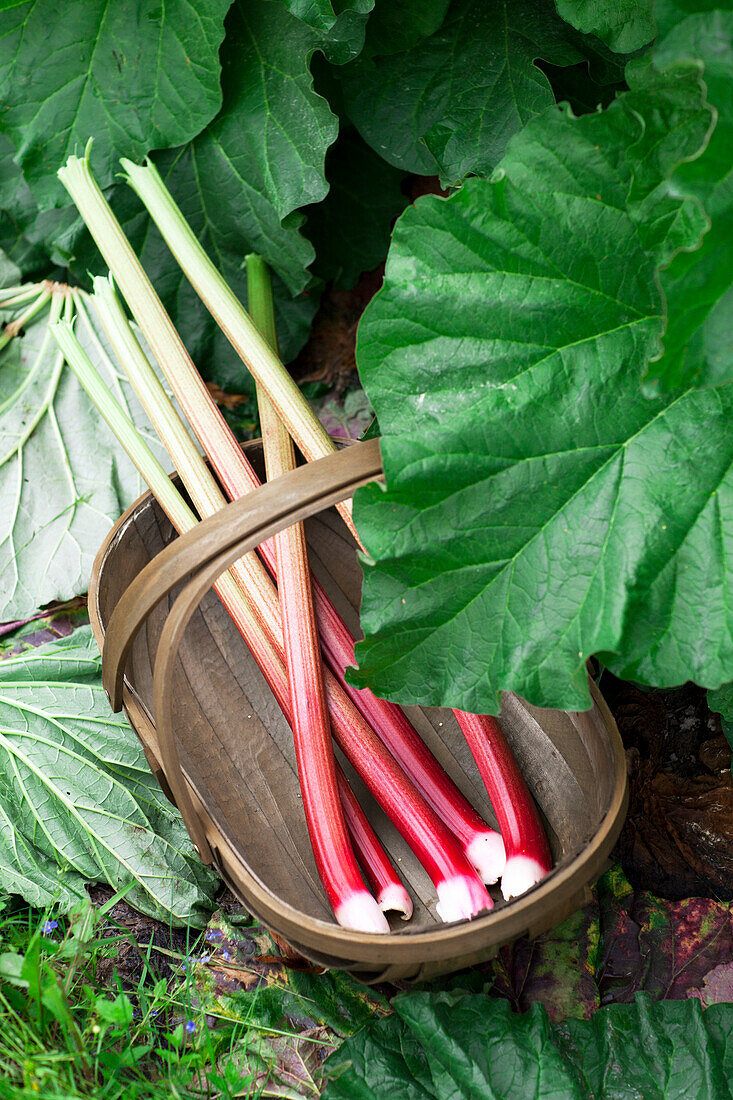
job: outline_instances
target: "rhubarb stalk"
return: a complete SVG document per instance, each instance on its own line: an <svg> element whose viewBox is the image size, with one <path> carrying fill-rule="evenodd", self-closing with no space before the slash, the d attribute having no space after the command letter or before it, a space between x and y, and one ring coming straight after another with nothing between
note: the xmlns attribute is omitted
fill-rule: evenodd
<svg viewBox="0 0 733 1100"><path fill-rule="evenodd" d="M348 837L338 788L316 623L312 602L304 525L296 522L274 537L279 582L278 587L294 743L305 817L319 874L339 924L365 931L379 931L384 918L374 898L365 889ZM276 410L258 382L257 391L267 477L270 481L296 468L293 443ZM253 323L276 354L277 338L269 272L260 257L247 257L249 304Z"/></svg>
<svg viewBox="0 0 733 1100"><path fill-rule="evenodd" d="M408 892L398 877L384 849L341 768L337 762L336 771L339 794L347 826L358 860L383 912L393 911L400 912L404 920L410 919L413 911L413 904Z"/></svg>
<svg viewBox="0 0 733 1100"><path fill-rule="evenodd" d="M506 900L525 892L547 875L551 869L552 863L548 842L537 809L514 756L498 721L490 716L480 716L459 711L454 711L484 782L497 818L506 850L506 863L501 882L502 894Z"/></svg>
<svg viewBox="0 0 733 1100"><path fill-rule="evenodd" d="M454 838L418 792L329 671L325 670L324 683L334 736L349 762L406 840L434 882L438 896L438 914L445 922L471 918L494 904ZM71 325L60 321L51 329L69 364L116 435L178 531L189 530L197 521L139 434L106 389L80 345ZM281 653L273 645L234 578L228 572L217 581L216 590L254 656L286 718L290 721L287 677ZM277 631L282 630L278 615Z"/></svg>
<svg viewBox="0 0 733 1100"><path fill-rule="evenodd" d="M168 452L195 507L201 517L212 515L226 504L225 498L165 391L129 324L109 278L96 277L93 282L94 287L93 306L110 344L144 410ZM281 644L275 626L277 619L277 594L257 555L253 551L236 563L230 570L245 592L258 594L252 605L263 628L275 645Z"/></svg>
<svg viewBox="0 0 733 1100"><path fill-rule="evenodd" d="M276 351L261 334L243 306L210 259L189 226L152 163L141 166L123 158L121 163L130 185L142 201L165 241L195 290L251 373L259 387L266 393L287 430L307 459L312 460L334 452L335 446L283 365ZM357 542L349 501L338 507Z"/></svg>
<svg viewBox="0 0 733 1100"><path fill-rule="evenodd" d="M90 171L87 158L72 157L58 173L95 240L204 451L230 499L235 499L260 485L259 479L209 394L168 315ZM378 699L366 689L358 691L345 683L344 668L353 663L354 640L318 582L314 578L313 589L318 620L328 664L343 687L411 777L422 794L459 839L471 862L486 883L495 882L503 869L504 857L500 836L488 828L438 764L397 707ZM272 575L277 576L273 549L266 543L259 549ZM197 282L197 269L189 273L194 286Z"/></svg>
<svg viewBox="0 0 733 1100"><path fill-rule="evenodd" d="M4 348L21 330L50 300L52 296L52 291L48 284L36 289L36 297L18 318L6 324L0 336L0 351ZM8 303L4 303L6 309Z"/></svg>

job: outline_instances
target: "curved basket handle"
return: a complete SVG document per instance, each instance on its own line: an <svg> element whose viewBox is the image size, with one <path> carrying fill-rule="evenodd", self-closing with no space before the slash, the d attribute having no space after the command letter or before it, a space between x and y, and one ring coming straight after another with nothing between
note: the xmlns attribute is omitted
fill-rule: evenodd
<svg viewBox="0 0 733 1100"><path fill-rule="evenodd" d="M191 577L167 617L158 646L154 670L153 707L163 769L173 795L203 859L211 859L211 852L181 769L171 721L172 673L187 623L210 587L227 568L248 552L283 529L352 496L357 488L383 475L378 439L347 447L327 457L305 465L239 498L173 541L145 567L125 591L114 610L105 635L103 658L103 683L114 711L121 709L124 672L133 641L153 607L186 577Z"/></svg>

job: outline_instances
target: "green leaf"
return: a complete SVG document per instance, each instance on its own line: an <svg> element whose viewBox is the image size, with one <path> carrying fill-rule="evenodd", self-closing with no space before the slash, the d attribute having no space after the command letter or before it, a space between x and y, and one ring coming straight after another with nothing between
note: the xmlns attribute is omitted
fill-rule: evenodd
<svg viewBox="0 0 733 1100"><path fill-rule="evenodd" d="M115 519L145 488L125 453L107 428L70 371L63 364L47 325L49 313L41 314L0 353L0 603L0 622L28 618L40 605L69 598L86 590L94 556ZM86 350L132 416L160 460L169 467L170 462L125 379L99 349L99 335L80 320L76 330Z"/></svg>
<svg viewBox="0 0 733 1100"><path fill-rule="evenodd" d="M275 288L282 355L289 360L305 342L318 301L318 292L307 293L315 280L307 269L316 256L313 247L301 232L304 219L298 208L322 200L328 192L324 169L326 151L336 138L339 124L324 99L315 93L309 63L318 41L314 32L272 0L239 0L230 11L222 54L223 107L216 119L191 144L152 157L177 203L233 289L247 301L243 257L252 250L263 256L278 277ZM195 295L132 190L120 185L113 190L111 202L189 349L208 377L236 393L248 390L246 371ZM76 276L83 278L87 269L99 270L100 259L87 235L61 243Z"/></svg>
<svg viewBox="0 0 733 1100"><path fill-rule="evenodd" d="M212 906L216 879L199 863L177 811L167 800L149 770L142 748L124 718L112 714L101 681L101 661L89 627L82 628L69 637L0 663L0 885L9 892L20 893L35 906L57 902L64 912L77 906L86 882L104 882L119 890L133 883L126 900L145 913L180 924L203 924Z"/></svg>
<svg viewBox="0 0 733 1100"><path fill-rule="evenodd" d="M655 48L652 58L659 67L690 58L703 61L708 100L718 111L715 130L702 156L678 168L673 181L680 193L696 195L704 205L711 224L699 250L679 253L659 277L667 302L668 320L662 357L650 366L644 382L649 393L673 390L686 384L711 385L733 380L733 164L730 151L733 146L733 10L712 12L705 10L682 19Z"/></svg>
<svg viewBox="0 0 733 1100"><path fill-rule="evenodd" d="M405 52L383 56L363 56L341 71L347 113L363 137L384 160L407 171L430 175L439 171L444 182L453 184L470 174L487 174L502 157L511 136L554 99L548 79L533 62L540 57L556 65L571 65L593 54L592 42L585 43L558 17L551 4L525 0L509 5L497 0L454 0L440 29Z"/></svg>
<svg viewBox="0 0 733 1100"><path fill-rule="evenodd" d="M82 152L90 136L95 136L94 165L103 187L113 182L119 156L141 157L151 149L183 144L200 132L218 111L221 101L218 51L224 35L224 17L232 0L170 0L162 6L157 0L87 0L83 4L60 5L53 0L26 0L0 10L0 92L4 105L2 129L12 140L27 181L41 207L67 204L68 198L55 173L70 154Z"/></svg>
<svg viewBox="0 0 733 1100"><path fill-rule="evenodd" d="M212 238L223 251L256 250L283 279L292 293L303 291L309 279L305 269L313 260L313 249L299 231L303 218L293 211L324 198L328 190L324 172L325 153L337 136L338 122L325 101L315 93L309 63L318 42L314 34L277 4L263 0L239 0L228 16L226 45L222 53L223 106L221 114L181 157L191 156L191 163L182 170L189 187L198 187L198 199ZM183 196L187 185L182 180L179 189Z"/></svg>
<svg viewBox="0 0 733 1100"><path fill-rule="evenodd" d="M450 0L378 0L374 11L369 20L367 31L368 52L373 56L404 52L413 48L421 38L434 34L441 26L450 6Z"/></svg>
<svg viewBox="0 0 733 1100"><path fill-rule="evenodd" d="M306 339L318 301L318 288L309 269L316 255L302 231L304 220L299 208L321 201L329 191L324 171L325 153L337 136L338 122L325 100L314 91L309 61L319 45L318 33L273 0L238 0L228 14L226 39L221 49L222 110L192 142L154 155L155 162L184 213L237 293L245 296L243 257L252 250L262 255L274 271L282 354L292 359ZM109 188L109 200L135 245L194 358L207 376L237 393L247 389L246 372L183 276L132 191L120 183ZM6 138L0 142L0 243L26 271L41 268L44 253L85 284L88 270L102 271L101 260L72 205L40 212L13 159L13 150ZM103 153L96 139L91 160L103 186L112 180L113 170L106 171ZM156 145L173 143L169 140L136 147L135 157ZM53 170L62 162L60 151Z"/></svg>
<svg viewBox="0 0 733 1100"><path fill-rule="evenodd" d="M655 36L654 0L556 0L557 12L573 26L582 32L597 35L613 50L620 53L629 53L637 50L649 43Z"/></svg>
<svg viewBox="0 0 733 1100"><path fill-rule="evenodd" d="M395 1016L373 1023L347 1041L326 1061L325 1072L330 1079L322 1100L380 1100L387 1095L412 1100L527 1100L584 1100L587 1096L630 1100L641 1095L647 1100L676 1100L685 1096L703 1100L730 1100L726 1076L733 1012L732 1005L718 1005L703 1013L698 1001L653 1003L641 994L634 1005L613 1005L599 1010L591 1020L551 1024L543 1007L536 1005L525 1015L512 1015L507 1004L476 993L403 994L393 1001Z"/></svg>
<svg viewBox="0 0 733 1100"><path fill-rule="evenodd" d="M307 211L307 234L316 249L316 259L311 270L323 280L333 280L336 288L349 289L355 285L361 273L376 268L385 258L388 248L392 223L409 202L401 187L405 175L384 162L352 131L347 131L331 149L327 161L327 177L330 183L330 190L326 200Z"/></svg>
<svg viewBox="0 0 733 1100"><path fill-rule="evenodd" d="M500 690L513 690L536 704L574 710L590 707L585 661L596 651L615 674L661 686L693 680L717 686L733 672L729 600L731 549L725 533L731 493L733 390L723 387L646 401L638 383L644 365L659 349L665 313L654 275L659 259L696 243L706 223L698 206L669 194L668 176L703 145L711 123L696 65L681 66L662 79L647 62L629 72L634 87L602 113L578 118L552 108L516 137L493 180L470 180L448 200L425 198L404 213L395 230L383 289L372 301L360 324L356 351L362 382L380 423L387 491L375 484L357 492L354 517L373 565L366 569L356 683L401 703L444 704L480 713L497 710Z"/></svg>
<svg viewBox="0 0 733 1100"><path fill-rule="evenodd" d="M348 0L344 3L333 4L330 0L284 0L284 4L290 13L305 23L317 33L320 45L329 61L340 65L352 60L361 52L364 42L368 17L375 5L375 0Z"/></svg>
<svg viewBox="0 0 733 1100"><path fill-rule="evenodd" d="M733 748L733 683L727 683L722 685L717 689L708 692L708 704L712 712L721 714L723 732Z"/></svg>
<svg viewBox="0 0 733 1100"><path fill-rule="evenodd" d="M237 293L245 295L243 257L253 250L263 255L277 276L278 319L283 356L291 359L305 342L318 301L318 289L309 270L315 251L302 232L304 218L299 208L323 200L328 190L324 169L325 153L336 137L339 125L324 99L315 93L309 62L319 43L318 34L277 1L238 0L228 14L226 39L221 50L222 110L193 142L154 155L155 162L178 203ZM142 258L189 349L208 377L236 393L247 389L246 372L186 281L135 196L124 184L114 184L109 191L110 201ZM0 146L0 245L23 261L24 270L38 270L44 253L85 284L88 270L101 271L101 261L72 206L40 213L13 160L11 148ZM113 169L105 174L103 154L96 138L91 162L104 187L118 170L115 149ZM174 144L169 140L138 147L134 157L159 144ZM53 170L62 162L60 152Z"/></svg>
<svg viewBox="0 0 733 1100"><path fill-rule="evenodd" d="M0 252L0 287L7 287L16 285L20 282L21 274L20 270L4 252Z"/></svg>

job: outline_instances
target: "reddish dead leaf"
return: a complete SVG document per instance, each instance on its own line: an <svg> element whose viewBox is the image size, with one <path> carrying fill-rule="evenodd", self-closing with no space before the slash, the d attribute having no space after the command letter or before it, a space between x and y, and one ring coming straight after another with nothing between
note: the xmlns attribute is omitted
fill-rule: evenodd
<svg viewBox="0 0 733 1100"><path fill-rule="evenodd" d="M706 1006L717 1003L733 1002L733 962L726 962L715 967L704 977L702 988L691 990L689 995L696 997Z"/></svg>
<svg viewBox="0 0 733 1100"><path fill-rule="evenodd" d="M214 382L207 381L206 386L217 405L232 409L236 408L246 403L252 399L246 395L236 394L232 394L225 391Z"/></svg>

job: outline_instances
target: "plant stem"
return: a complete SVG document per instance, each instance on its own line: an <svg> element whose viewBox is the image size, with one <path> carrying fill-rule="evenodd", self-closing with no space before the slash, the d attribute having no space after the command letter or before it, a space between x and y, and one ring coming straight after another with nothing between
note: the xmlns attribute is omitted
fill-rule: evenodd
<svg viewBox="0 0 733 1100"><path fill-rule="evenodd" d="M128 182L139 196L189 281L257 382L267 395L290 435L309 461L334 452L335 446L283 365L277 353L262 335L228 284L209 258L180 211L152 162L141 167L126 159L121 160ZM358 536L354 527L350 501L339 506L339 510L357 541Z"/></svg>
<svg viewBox="0 0 733 1100"><path fill-rule="evenodd" d="M389 931L384 917L373 897L366 891L349 840L338 789L318 637L312 602L304 525L297 522L274 537L279 579L278 592L282 621L285 662L289 689L291 720L305 816L318 871L338 923L365 931ZM293 442L269 399L258 382L257 391L268 481L296 468ZM247 257L248 294L252 319L267 343L277 351L277 338L269 272L260 257Z"/></svg>
<svg viewBox="0 0 733 1100"><path fill-rule="evenodd" d="M332 674L326 669L324 683L333 732L342 751L420 860L437 888L439 916L447 921L471 918L494 904L451 833L440 821L352 703ZM67 322L58 322L51 330L75 374L103 415L179 533L188 530L198 521L136 430L106 389ZM281 650L276 650L233 576L228 572L219 579L214 587L254 656L286 718L290 721L288 684Z"/></svg>
<svg viewBox="0 0 733 1100"><path fill-rule="evenodd" d="M514 756L498 721L490 716L480 716L455 710L456 716L481 774L498 820L506 849L506 866L503 873L501 889L505 899L524 893L548 874L552 867L551 855L545 832L537 809Z"/></svg>
<svg viewBox="0 0 733 1100"><path fill-rule="evenodd" d="M3 288L0 292L0 309L8 309L24 303L37 297L42 288L42 284L28 284L19 286L7 288Z"/></svg>
<svg viewBox="0 0 733 1100"><path fill-rule="evenodd" d="M7 345L36 314L50 301L52 294L50 287L44 286L40 293L36 298L20 316L5 326L4 330L0 336L0 350L4 349Z"/></svg>

